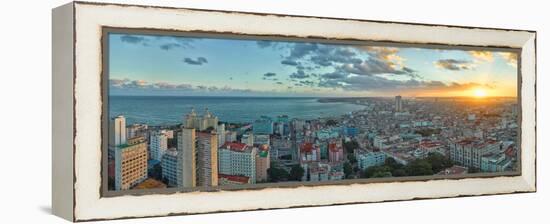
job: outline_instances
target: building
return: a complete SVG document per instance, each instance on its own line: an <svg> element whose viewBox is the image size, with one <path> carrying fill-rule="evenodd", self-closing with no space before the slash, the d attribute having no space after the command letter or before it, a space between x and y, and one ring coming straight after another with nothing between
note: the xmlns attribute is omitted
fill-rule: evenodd
<svg viewBox="0 0 550 224"><path fill-rule="evenodd" d="M340 140L336 140L338 141L333 141L329 142L328 147L329 162L339 162L344 160L343 149L342 144Z"/></svg>
<svg viewBox="0 0 550 224"><path fill-rule="evenodd" d="M233 175L219 174L219 186L236 185L251 184L250 179L249 177L240 175Z"/></svg>
<svg viewBox="0 0 550 224"><path fill-rule="evenodd" d="M216 129L218 125L218 117L210 113L206 107L204 116L200 116L195 112L194 108L192 108L191 112L184 117L183 122L184 127L189 128L193 128L200 131L203 131L209 128L211 128Z"/></svg>
<svg viewBox="0 0 550 224"><path fill-rule="evenodd" d="M246 134L243 134L241 138L241 143L245 144L249 146L253 146L255 142L254 137L255 137L254 134L250 133Z"/></svg>
<svg viewBox="0 0 550 224"><path fill-rule="evenodd" d="M218 186L218 151L217 142L218 138L216 132L196 132L196 141L197 161L196 163L197 167L197 182L198 186Z"/></svg>
<svg viewBox="0 0 550 224"><path fill-rule="evenodd" d="M234 143L226 142L223 146L219 148L218 153L219 151L219 173L229 175L238 175L245 176L250 178L250 183L255 184L257 180L256 175L256 157L258 149L254 147L249 146L243 143Z"/></svg>
<svg viewBox="0 0 550 224"><path fill-rule="evenodd" d="M378 152L374 152L358 153L356 157L358 166L360 169L364 170L370 167L375 166L383 165L385 162L386 156L383 152L379 151Z"/></svg>
<svg viewBox="0 0 550 224"><path fill-rule="evenodd" d="M255 167L256 173L256 182L266 182L268 178L267 170L270 168L270 164L269 145L265 144L260 146L258 152L256 156L256 169Z"/></svg>
<svg viewBox="0 0 550 224"><path fill-rule="evenodd" d="M216 126L216 132L218 135L218 146L216 147L219 147L225 143L226 141L226 136L225 123L224 125L223 123Z"/></svg>
<svg viewBox="0 0 550 224"><path fill-rule="evenodd" d="M454 165L454 166L445 169L440 171L435 175L460 175L467 174L468 172L468 168L466 167Z"/></svg>
<svg viewBox="0 0 550 224"><path fill-rule="evenodd" d="M237 132L235 131L226 131L225 134L225 140L226 141L221 145L225 144L225 142L229 142L233 142L237 141ZM221 134L223 133L218 133Z"/></svg>
<svg viewBox="0 0 550 224"><path fill-rule="evenodd" d="M255 134L265 134L269 135L273 134L273 120L269 117L265 116L261 116L260 119L255 120L252 127L254 135Z"/></svg>
<svg viewBox="0 0 550 224"><path fill-rule="evenodd" d="M148 178L147 169L147 162L148 158L147 151L147 143L143 137L129 138L126 143L121 144L115 147L114 157L115 161L115 190L128 190Z"/></svg>
<svg viewBox="0 0 550 224"><path fill-rule="evenodd" d="M480 168L482 172L501 172L505 171L511 167L512 165L512 160L508 158L507 158L505 153L491 153L493 154L484 155L481 160L481 168Z"/></svg>
<svg viewBox="0 0 550 224"><path fill-rule="evenodd" d="M158 160L159 161L162 159L163 155L166 151L168 146L167 147L168 141L168 137L166 134L159 132L158 132L151 134L149 148L150 146L150 159Z"/></svg>
<svg viewBox="0 0 550 224"><path fill-rule="evenodd" d="M318 162L320 159L320 147L312 143L307 142L300 144L300 163L303 164L310 162Z"/></svg>
<svg viewBox="0 0 550 224"><path fill-rule="evenodd" d="M148 125L144 124L132 124L127 127L127 138L144 137L146 140L149 139L148 133Z"/></svg>
<svg viewBox="0 0 550 224"><path fill-rule="evenodd" d="M195 129L191 128L182 128L180 132L177 133L177 164L178 168L176 169L177 175L177 186L186 188L193 187L197 187L196 176L197 167L196 164L196 140Z"/></svg>
<svg viewBox="0 0 550 224"><path fill-rule="evenodd" d="M169 186L173 187L177 187L181 185L179 184L178 179L178 152L176 149L170 148L172 149L167 150L164 154L161 161L162 173L162 178L167 180Z"/></svg>
<svg viewBox="0 0 550 224"><path fill-rule="evenodd" d="M270 145L270 135L254 135L254 139L253 143L256 145Z"/></svg>
<svg viewBox="0 0 550 224"><path fill-rule="evenodd" d="M126 144L127 135L126 128L126 120L124 116L120 115L114 118L113 118L109 124L109 135L110 133L109 144L111 146L116 146L124 144Z"/></svg>
<svg viewBox="0 0 550 224"><path fill-rule="evenodd" d="M402 96L398 95L399 96L395 96L395 111L398 112L402 112L403 110Z"/></svg>
<svg viewBox="0 0 550 224"><path fill-rule="evenodd" d="M481 168L482 158L485 155L498 152L500 149L500 143L496 141L492 140L482 140L478 138L467 138L461 140L455 141L450 144L450 157L452 161L466 167L473 168Z"/></svg>

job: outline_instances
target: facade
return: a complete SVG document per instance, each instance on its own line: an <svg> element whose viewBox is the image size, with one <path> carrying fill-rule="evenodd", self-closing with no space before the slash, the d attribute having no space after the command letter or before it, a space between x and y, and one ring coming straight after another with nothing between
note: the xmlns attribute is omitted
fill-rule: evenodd
<svg viewBox="0 0 550 224"><path fill-rule="evenodd" d="M218 151L217 142L218 138L216 132L196 132L196 140L197 162L196 161L197 169L197 182L198 186L218 186Z"/></svg>
<svg viewBox="0 0 550 224"><path fill-rule="evenodd" d="M226 141L226 136L225 123L224 125L223 123L216 126L216 132L218 135L218 146L216 147L219 147L225 143Z"/></svg>
<svg viewBox="0 0 550 224"><path fill-rule="evenodd" d="M270 145L270 135L254 135L254 139L253 143L256 145Z"/></svg>
<svg viewBox="0 0 550 224"><path fill-rule="evenodd" d="M168 136L164 133L158 132L158 133L151 134L149 148L150 146L150 159L161 161L162 158L167 149Z"/></svg>
<svg viewBox="0 0 550 224"><path fill-rule="evenodd" d="M255 120L253 124L253 133L256 134L266 134L268 135L273 134L274 129L273 124L273 120L269 117L265 116L261 116L260 119Z"/></svg>
<svg viewBox="0 0 550 224"><path fill-rule="evenodd" d="M163 156L161 161L162 173L162 177L167 180L169 186L179 187L178 178L178 151L174 149L171 149L166 151Z"/></svg>
<svg viewBox="0 0 550 224"><path fill-rule="evenodd" d="M237 141L237 132L233 131L226 131L225 136L225 142L223 143L228 142L233 142ZM221 134L223 133L218 133Z"/></svg>
<svg viewBox="0 0 550 224"><path fill-rule="evenodd" d="M383 165L385 161L386 157L386 156L383 152L377 151L379 152L372 152L360 153L356 156L357 160L358 166L360 169L364 170L370 167L375 166Z"/></svg>
<svg viewBox="0 0 550 224"><path fill-rule="evenodd" d="M336 140L338 141L333 141L328 144L328 148L329 160L331 162L339 162L344 160L343 149L342 145L340 140Z"/></svg>
<svg viewBox="0 0 550 224"><path fill-rule="evenodd" d="M242 143L232 143L226 142L219 150L219 173L229 175L238 175L245 176L250 178L250 183L255 184L257 179L256 178L256 157L258 149L247 145Z"/></svg>
<svg viewBox="0 0 550 224"><path fill-rule="evenodd" d="M256 182L266 182L268 178L267 170L270 168L270 164L269 145L261 145L256 156L256 169L255 167L256 173Z"/></svg>
<svg viewBox="0 0 550 224"><path fill-rule="evenodd" d="M177 175L177 187L184 187L188 188L197 186L196 177L197 166L196 165L196 140L195 129L191 128L182 128L180 132L177 133L178 140L177 141L177 164L178 168L176 169Z"/></svg>
<svg viewBox="0 0 550 224"><path fill-rule="evenodd" d="M148 130L148 125L144 124L133 124L127 127L127 138L144 137L146 140L149 139Z"/></svg>
<svg viewBox="0 0 550 224"><path fill-rule="evenodd" d="M482 158L485 155L498 152L500 149L500 143L493 140L482 140L478 138L468 138L457 141L450 143L450 157L452 161L464 166L471 168L481 168Z"/></svg>
<svg viewBox="0 0 550 224"><path fill-rule="evenodd" d="M115 190L127 190L147 179L147 162L148 158L147 153L147 143L143 137L135 137L127 140L126 144L116 145L114 158L115 160Z"/></svg>
<svg viewBox="0 0 550 224"><path fill-rule="evenodd" d="M481 162L481 171L486 172L501 172L505 171L509 168L510 168L512 164L512 160L508 158L507 157L505 153L492 153L494 154L489 154L482 157Z"/></svg>

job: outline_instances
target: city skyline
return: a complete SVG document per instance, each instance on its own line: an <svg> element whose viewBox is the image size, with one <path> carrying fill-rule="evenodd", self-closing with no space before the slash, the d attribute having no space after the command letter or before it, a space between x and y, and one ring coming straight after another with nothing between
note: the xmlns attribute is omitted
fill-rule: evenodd
<svg viewBox="0 0 550 224"><path fill-rule="evenodd" d="M447 49L431 49L425 48L330 44L295 42L178 37L154 35L110 34L109 39L109 79L111 95L181 96L308 97L384 97L398 95L405 97L491 97L496 96L517 97L517 55L509 52L487 51L471 51Z"/></svg>

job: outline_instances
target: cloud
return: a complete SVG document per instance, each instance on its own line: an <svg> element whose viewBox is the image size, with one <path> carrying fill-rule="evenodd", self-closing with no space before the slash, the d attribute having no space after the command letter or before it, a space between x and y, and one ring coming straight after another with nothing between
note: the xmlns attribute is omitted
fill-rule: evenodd
<svg viewBox="0 0 550 224"><path fill-rule="evenodd" d="M294 66L298 66L299 64L299 63L293 60L289 59L283 59L285 60L281 61L281 64L285 65Z"/></svg>
<svg viewBox="0 0 550 224"><path fill-rule="evenodd" d="M124 36L120 36L120 40L123 42L133 44L145 43L143 42L147 41L145 37L133 35L122 35Z"/></svg>
<svg viewBox="0 0 550 224"><path fill-rule="evenodd" d="M518 61L518 55L516 53L506 52L500 52L499 55L505 60L507 64L513 67L517 67Z"/></svg>
<svg viewBox="0 0 550 224"><path fill-rule="evenodd" d="M172 50L172 49L181 47L183 45L181 45L177 43L168 43L160 45L160 48L163 50Z"/></svg>
<svg viewBox="0 0 550 224"><path fill-rule="evenodd" d="M310 75L306 74L305 73L303 70L299 70L293 73L289 76L292 79L304 79L310 77Z"/></svg>
<svg viewBox="0 0 550 224"><path fill-rule="evenodd" d="M489 51L470 51L468 52L476 61L481 62L492 62L493 60L493 53Z"/></svg>
<svg viewBox="0 0 550 224"><path fill-rule="evenodd" d="M196 59L188 58L188 57L183 60L183 62L184 62L191 65L200 65L208 63L207 59L203 57L197 57Z"/></svg>
<svg viewBox="0 0 550 224"><path fill-rule="evenodd" d="M473 69L475 67L472 61L465 60L447 59L442 59L435 62L434 61L435 66L441 69L451 70L452 71L469 70Z"/></svg>
<svg viewBox="0 0 550 224"><path fill-rule="evenodd" d="M267 77L272 77L276 76L276 73L270 72L266 73L262 76Z"/></svg>

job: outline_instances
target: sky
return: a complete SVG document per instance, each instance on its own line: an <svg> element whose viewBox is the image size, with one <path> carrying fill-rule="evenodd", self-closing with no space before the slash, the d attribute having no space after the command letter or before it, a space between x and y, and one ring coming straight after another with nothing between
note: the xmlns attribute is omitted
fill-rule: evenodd
<svg viewBox="0 0 550 224"><path fill-rule="evenodd" d="M251 40L181 37L161 35L143 35L110 33L109 38L109 95L164 95L187 96L249 96L284 97L368 97L401 95L407 97L496 96L517 96L517 55L513 53L493 51L468 51L457 49L435 49L431 48L382 46L358 44L331 44L312 42L289 42L262 40Z"/></svg>

